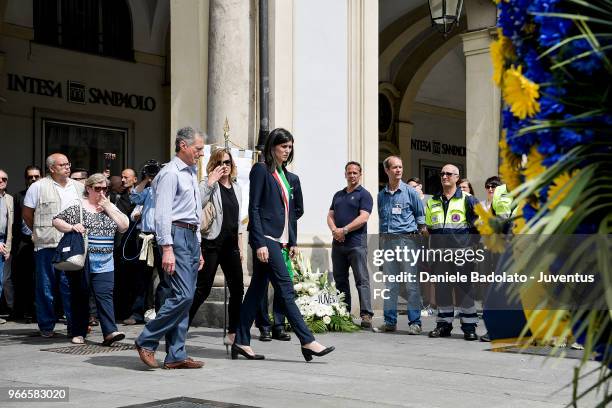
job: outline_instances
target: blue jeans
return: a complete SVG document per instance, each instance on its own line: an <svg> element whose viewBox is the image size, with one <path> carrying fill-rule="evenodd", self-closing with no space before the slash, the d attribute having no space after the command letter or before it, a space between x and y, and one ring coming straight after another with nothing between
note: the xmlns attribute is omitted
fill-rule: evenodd
<svg viewBox="0 0 612 408"><path fill-rule="evenodd" d="M47 332L53 331L57 319L54 311L55 285L56 280L59 281L59 291L67 323L68 332L71 332L72 317L71 312L69 282L64 272L55 269L52 264L52 260L55 253L55 248L43 248L35 252L36 271L35 282L35 299L37 320L40 331Z"/></svg>
<svg viewBox="0 0 612 408"><path fill-rule="evenodd" d="M410 325L414 324L421 325L421 311L422 301L420 293L420 287L416 263L413 267L410 262L397 262L393 261L383 263L383 272L385 277L392 276L400 277L403 272L411 274L415 277L414 282L409 282L405 283L407 291L407 310L408 320ZM388 279L386 283L387 295L387 299L384 299L384 320L386 325L395 326L397 323L397 302L400 284L396 282L388 282ZM398 235L400 234L381 237L383 244L383 249L390 249L395 251L396 247L412 249L416 249L416 244L414 240L417 236L415 235Z"/></svg>
<svg viewBox="0 0 612 408"><path fill-rule="evenodd" d="M136 340L136 345L151 351L155 351L159 345L160 337L165 336L167 355L165 359L165 363L179 362L188 359L185 347L185 342L189 319L189 311L193 300L196 284L199 262L200 248L197 237L198 231L192 231L188 229L172 225L173 249L175 260L175 272L171 275L165 274L168 291L164 302L154 320L148 322L140 335Z"/></svg>

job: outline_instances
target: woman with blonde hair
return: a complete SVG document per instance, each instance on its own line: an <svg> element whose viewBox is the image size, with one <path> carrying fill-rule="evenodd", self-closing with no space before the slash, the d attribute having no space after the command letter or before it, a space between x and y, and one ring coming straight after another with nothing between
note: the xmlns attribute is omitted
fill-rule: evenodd
<svg viewBox="0 0 612 408"><path fill-rule="evenodd" d="M113 342L122 340L126 334L117 331L114 315L113 298L114 276L113 243L116 232L125 232L129 225L129 219L107 198L108 184L106 177L100 173L96 173L86 179L84 197L77 203L68 207L55 216L53 220L53 226L62 233L74 231L87 235L88 242L87 253L87 259L84 269L68 273L70 283L72 314L73 312L72 343L82 345L87 334L88 314L89 286L93 289L101 327L103 335L103 345L110 346Z"/></svg>
<svg viewBox="0 0 612 408"><path fill-rule="evenodd" d="M242 196L240 187L235 180L237 171L232 155L228 149L217 149L212 153L207 166L207 174L199 184L203 207L210 202L213 206L215 215L209 227L202 232L201 248L203 257L205 261L204 268L198 272L195 294L189 315L190 326L198 309L209 296L217 269L220 265L224 274L230 293L228 312L229 316L228 333L223 343L230 346L234 341L235 334L240 317L240 308L244 292L242 263L242 234L246 227L241 222Z"/></svg>

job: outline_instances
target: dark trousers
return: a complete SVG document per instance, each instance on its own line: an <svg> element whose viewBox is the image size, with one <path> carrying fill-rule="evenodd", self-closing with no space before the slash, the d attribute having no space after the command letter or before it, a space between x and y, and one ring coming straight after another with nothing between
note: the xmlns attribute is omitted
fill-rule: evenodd
<svg viewBox="0 0 612 408"><path fill-rule="evenodd" d="M12 256L12 276L15 289L14 312L15 317L19 318L24 317L33 317L35 313L34 300L34 288L35 290L34 277L35 266L34 257L34 246L30 238L25 236L18 246L15 252Z"/></svg>
<svg viewBox="0 0 612 408"><path fill-rule="evenodd" d="M202 240L202 252L205 263L204 267L198 274L194 299L189 314L189 324L190 326L199 308L209 295L213 285L215 275L218 267L221 266L223 272L226 280L230 295L228 309L229 320L228 325L228 333L235 333L240 319L240 309L244 292L243 275L237 234L227 234L221 231L221 235L216 240Z"/></svg>
<svg viewBox="0 0 612 408"><path fill-rule="evenodd" d="M478 318L474 301L473 289L473 285L469 279L470 270L472 265L467 263L461 266L458 266L452 263L438 262L433 263L433 274L443 274L448 271L449 273L457 271L462 275L468 275L468 282L446 283L447 282L436 283L437 317L437 326L452 325L454 318L454 304L458 305L461 327L464 332L474 332L478 322ZM455 302L453 302L453 293Z"/></svg>
<svg viewBox="0 0 612 408"><path fill-rule="evenodd" d="M302 345L309 343L316 340L305 323L295 302L295 294L292 281L287 270L281 251L281 245L277 242L266 238L266 243L269 253L269 263L263 263L258 260L256 254L256 249L253 249L253 256L254 270L250 285L247 291L241 310L240 325L237 331L235 343L241 345L250 345L250 330L258 310L261 308L262 300L269 282L273 285L275 292L278 292L282 300L283 306L290 324L300 341Z"/></svg>
<svg viewBox="0 0 612 408"><path fill-rule="evenodd" d="M114 305L117 319L124 319L130 316L132 308L136 295L133 291L133 287L132 283L135 276L141 268L140 267L138 258L132 259L139 253L139 249L136 231L134 231L128 236L123 236L114 251L115 269L114 275L115 289ZM124 259L127 258L132 260Z"/></svg>
<svg viewBox="0 0 612 408"><path fill-rule="evenodd" d="M96 303L100 325L104 337L116 331L117 327L115 321L113 300L114 272L90 273L88 264L83 270L67 272L70 286L71 301L73 321L72 335L86 337L89 314L89 297L90 289L94 295Z"/></svg>
<svg viewBox="0 0 612 408"><path fill-rule="evenodd" d="M269 314L269 299L268 301L269 284L265 289L265 291L261 305L255 317L255 324L259 329L268 331L272 330L276 332L283 330L285 322L285 315L283 301L281 295L276 291L274 291L273 300L273 323L270 319Z"/></svg>
<svg viewBox="0 0 612 408"><path fill-rule="evenodd" d="M62 303L67 322L67 331L72 332L72 320L70 302L70 293L68 280L64 272L55 269L52 264L52 260L55 254L55 248L43 248L35 252L36 271L35 280L35 297L37 321L40 331L47 332L53 331L57 320L56 312L54 306L54 301L58 300L58 292Z"/></svg>
<svg viewBox="0 0 612 408"><path fill-rule="evenodd" d="M333 274L337 289L345 295L344 300L346 302L349 313L351 309L351 298L349 282L349 267L352 268L360 304L360 316L368 315L373 316L371 301L371 295L369 278L369 274L367 268L367 248L363 246L353 248L336 245L332 247L332 256Z"/></svg>

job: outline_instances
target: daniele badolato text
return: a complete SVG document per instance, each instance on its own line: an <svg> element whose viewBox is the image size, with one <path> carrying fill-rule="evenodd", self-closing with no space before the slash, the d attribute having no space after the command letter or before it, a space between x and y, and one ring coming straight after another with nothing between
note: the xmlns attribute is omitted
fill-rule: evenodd
<svg viewBox="0 0 612 408"><path fill-rule="evenodd" d="M482 273L475 271L469 272L469 274L462 272L446 272L443 274L434 274L429 272L423 271L417 273L403 272L396 274L386 275L381 270L373 274L374 281L378 283L463 283L471 282L474 283L525 283L531 280L541 283L594 283L594 275L571 274L565 275L550 275L540 271L539 276L531 276L520 274L510 274L506 272L494 273Z"/></svg>
<svg viewBox="0 0 612 408"><path fill-rule="evenodd" d="M497 273L493 271L489 273L483 273L476 271L467 272L465 268L466 263L475 269L477 264L484 261L486 252L482 249L434 249L422 247L412 248L398 246L394 249L378 249L373 251L372 264L376 267L380 267L386 263L396 262L402 265L406 265L417 268L419 263L427 263L444 262L451 270L441 274L434 274L426 271L414 272L402 272L395 274L389 274L379 271L373 273L373 281L379 283L413 283L417 282L426 283L524 283L530 281L535 281L539 283L593 283L595 279L593 274L549 274L541 272L536 276L515 273L511 274L504 271ZM458 270L452 271L452 265L456 266Z"/></svg>

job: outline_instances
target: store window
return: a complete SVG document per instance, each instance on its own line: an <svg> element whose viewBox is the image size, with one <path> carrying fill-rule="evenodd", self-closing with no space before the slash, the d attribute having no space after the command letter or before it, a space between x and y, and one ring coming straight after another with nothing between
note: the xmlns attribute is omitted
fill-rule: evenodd
<svg viewBox="0 0 612 408"><path fill-rule="evenodd" d="M92 173L103 171L106 167L110 165L111 174L116 175L120 174L122 169L126 167L126 153L128 129L105 127L73 122L42 119L43 141L43 158L53 153L60 152L67 155L73 168L83 168ZM105 153L111 153L115 155L115 160L109 161L105 159Z"/></svg>
<svg viewBox="0 0 612 408"><path fill-rule="evenodd" d="M45 44L80 51L128 60L133 60L133 40L131 16L129 6L125 0L34 0L34 19L35 41Z"/></svg>

